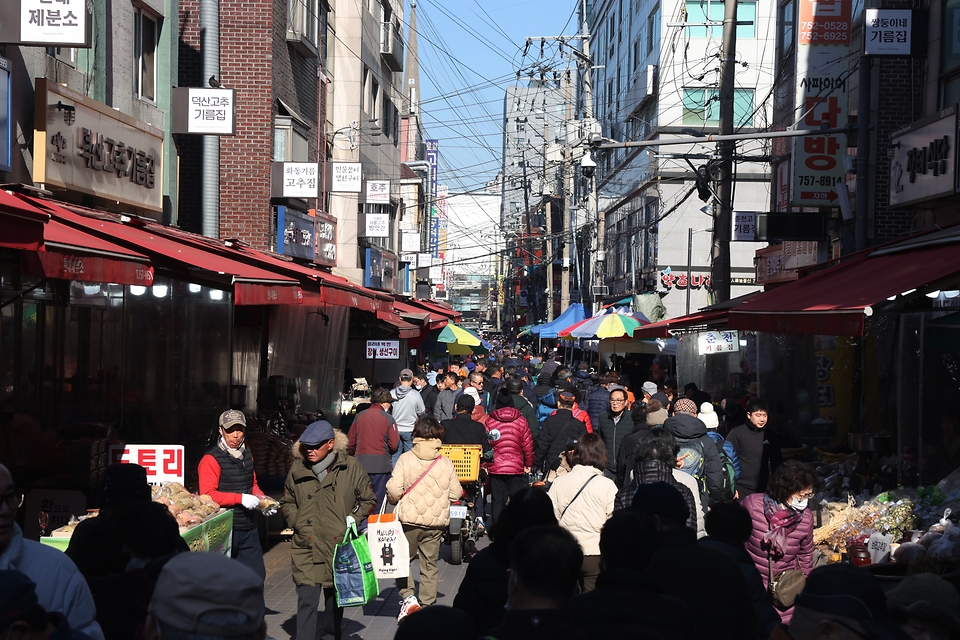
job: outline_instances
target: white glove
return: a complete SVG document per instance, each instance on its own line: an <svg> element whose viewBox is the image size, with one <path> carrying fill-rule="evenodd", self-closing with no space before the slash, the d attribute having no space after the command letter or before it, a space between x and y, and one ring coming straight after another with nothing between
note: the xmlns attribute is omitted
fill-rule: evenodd
<svg viewBox="0 0 960 640"><path fill-rule="evenodd" d="M255 509L259 507L260 500L255 496L251 494L242 494L241 498L241 502L244 508L249 509Z"/></svg>

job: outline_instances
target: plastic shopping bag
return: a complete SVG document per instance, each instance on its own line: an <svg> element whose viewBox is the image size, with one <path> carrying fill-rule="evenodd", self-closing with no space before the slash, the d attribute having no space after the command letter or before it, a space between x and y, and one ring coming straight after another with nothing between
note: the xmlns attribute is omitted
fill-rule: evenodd
<svg viewBox="0 0 960 640"><path fill-rule="evenodd" d="M333 561L333 574L338 607L361 606L373 599L379 594L379 587L371 562L367 539L358 533L355 519L351 516L347 516L347 527L342 542L336 546Z"/></svg>
<svg viewBox="0 0 960 640"><path fill-rule="evenodd" d="M374 514L369 516L366 534L373 568L377 578L386 580L409 576L409 546L400 523L395 514L385 514L386 498L384 499L379 515Z"/></svg>

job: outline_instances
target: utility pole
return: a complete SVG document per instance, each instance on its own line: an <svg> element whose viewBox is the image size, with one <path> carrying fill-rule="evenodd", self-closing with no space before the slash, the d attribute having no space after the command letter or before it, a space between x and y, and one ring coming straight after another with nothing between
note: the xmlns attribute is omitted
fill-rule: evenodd
<svg viewBox="0 0 960 640"><path fill-rule="evenodd" d="M561 299L560 307L562 312L568 308L570 303L570 244L573 238L572 225L572 210L571 203L573 199L573 181L574 169L572 165L572 153L569 146L564 145L564 190L565 194L563 216L563 233L561 237L562 254L561 261L562 266ZM565 102L566 108L565 121L570 124L572 117L571 98L572 98L570 73L568 68L565 74L565 89L566 93Z"/></svg>
<svg viewBox="0 0 960 640"><path fill-rule="evenodd" d="M599 212L597 198L595 174L589 178L588 208L590 214L594 216L596 239L594 244L595 252L593 257L594 273L591 284L587 285L586 289L590 292L590 300L595 303L591 285L603 287L603 257L605 257L604 234L604 219ZM592 61L590 51L590 30L588 18L588 0L581 0L581 35L583 63L584 118L591 127L594 118L592 88Z"/></svg>
<svg viewBox="0 0 960 640"><path fill-rule="evenodd" d="M552 196L553 190L550 186L550 170L548 158L549 130L549 123L545 116L544 121L544 149L543 156L544 160L543 197L545 213L545 225L546 233L545 240L542 244L543 258L541 262L545 261L546 275L546 288L547 311L546 318L548 322L554 320L554 297L553 288L554 270L553 263L552 212Z"/></svg>
<svg viewBox="0 0 960 640"><path fill-rule="evenodd" d="M719 213L714 222L712 259L712 284L717 303L730 300L730 276L731 270L730 247L730 238L732 223L733 172L732 167L735 142L725 140L717 144L718 152L721 158L718 176ZM723 31L722 63L720 77L720 135L732 135L734 123L734 84L736 57L737 0L725 0Z"/></svg>
<svg viewBox="0 0 960 640"><path fill-rule="evenodd" d="M855 250L860 251L867 248L867 231L869 176L871 100L872 58L861 54L859 65L859 91L857 126L856 183L855 238Z"/></svg>
<svg viewBox="0 0 960 640"><path fill-rule="evenodd" d="M536 293L533 289L533 271L534 267L532 237L532 225L529 198L529 183L527 175L527 163L525 157L526 145L521 154L523 166L523 180L524 214L526 221L526 254L523 258L524 270L524 279L526 283L528 309L533 317L532 323L538 323L536 300ZM525 250L521 246L521 251Z"/></svg>

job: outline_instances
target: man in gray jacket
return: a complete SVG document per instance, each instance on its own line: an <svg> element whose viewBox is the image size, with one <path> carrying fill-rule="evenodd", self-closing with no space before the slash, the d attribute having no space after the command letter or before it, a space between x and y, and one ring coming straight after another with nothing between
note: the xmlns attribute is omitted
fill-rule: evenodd
<svg viewBox="0 0 960 640"><path fill-rule="evenodd" d="M420 394L413 386L414 373L409 369L404 369L400 372L399 383L390 393L394 400L392 407L392 417L396 422L400 440L399 445L396 452L392 454L392 465L395 466L398 458L404 452L412 449L412 433L415 422L426 412L423 400Z"/></svg>
<svg viewBox="0 0 960 640"><path fill-rule="evenodd" d="M457 374L452 372L446 372L444 388L440 392L438 396L434 411L435 418L441 422L445 420L452 419L456 416L455 406L457 395L457 385L459 378Z"/></svg>

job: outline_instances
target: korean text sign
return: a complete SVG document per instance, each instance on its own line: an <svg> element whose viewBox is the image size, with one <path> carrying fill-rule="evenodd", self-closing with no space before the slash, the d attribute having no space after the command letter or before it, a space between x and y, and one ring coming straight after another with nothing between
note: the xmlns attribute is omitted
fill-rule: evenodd
<svg viewBox="0 0 960 640"><path fill-rule="evenodd" d="M167 482L184 482L184 447L180 445L112 445L110 451L109 464L138 464L146 469L148 483L157 484Z"/></svg>
<svg viewBox="0 0 960 640"><path fill-rule="evenodd" d="M188 88L189 99L188 114L188 133L195 133L229 135L234 134L234 111L235 105L234 90L229 89Z"/></svg>
<svg viewBox="0 0 960 640"><path fill-rule="evenodd" d="M711 331L709 332L703 332L698 334L698 350L700 355L708 355L718 353L726 353L739 351L739 339L737 331Z"/></svg>
<svg viewBox="0 0 960 640"><path fill-rule="evenodd" d="M399 347L399 340L368 340L366 343L366 359L391 359L396 360L400 358Z"/></svg>

